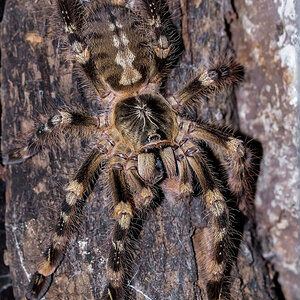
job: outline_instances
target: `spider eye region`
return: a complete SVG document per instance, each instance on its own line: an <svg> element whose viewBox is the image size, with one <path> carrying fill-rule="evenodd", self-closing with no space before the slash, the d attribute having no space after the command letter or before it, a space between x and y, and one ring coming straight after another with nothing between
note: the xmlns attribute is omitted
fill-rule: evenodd
<svg viewBox="0 0 300 300"><path fill-rule="evenodd" d="M122 136L131 147L133 149L137 152L147 151L147 150L172 144L176 136L177 130L177 124L175 115L168 103L163 97L157 94L145 94L134 97L130 97L123 100L116 104L114 111L114 124Z"/></svg>

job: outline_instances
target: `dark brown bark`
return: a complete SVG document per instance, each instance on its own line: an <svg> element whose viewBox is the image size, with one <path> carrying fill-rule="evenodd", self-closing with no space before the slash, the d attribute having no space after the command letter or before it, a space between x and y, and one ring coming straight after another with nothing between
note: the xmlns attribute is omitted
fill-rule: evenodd
<svg viewBox="0 0 300 300"><path fill-rule="evenodd" d="M3 131L4 150L15 145L16 138L33 129L35 120L47 111L61 103L60 98L67 104L81 101L76 85L76 80L72 76L72 65L65 60L65 53L61 53L57 40L53 41L48 36L49 29L48 14L51 1L8 0L6 4L5 17L2 23L2 85ZM63 197L63 186L83 160L81 142L77 140L61 145L62 151L50 151L34 158L21 165L7 168L6 215L6 235L7 251L4 259L11 270L15 299L23 299L30 275L36 270L37 259L46 246ZM142 229L137 238L136 258L133 265L133 277L128 284L137 299L207 299L201 288L201 278L198 278L197 261L201 259L198 245L201 241L201 211L199 197L189 202L176 203L167 197L142 223ZM45 299L99 299L105 285L106 271L105 264L107 257L107 233L112 225L108 215L107 204L100 187L96 188L85 209L86 216L81 233L68 252L56 274L52 285ZM235 21L237 15L229 0L219 1L191 1L171 2L172 10L177 11L175 22L182 30L185 52L172 76L172 82L168 82L169 91L178 89L187 79L192 72L192 65L196 68L233 47L230 34L230 24ZM261 257L261 250L256 238L255 225L236 214L238 224L233 224L244 235L238 243L238 257L234 259L230 274L229 299L279 299L271 280L267 263ZM207 106L202 108L200 115L204 120L214 120L238 128L235 102L233 95L210 100ZM93 109L94 103L80 103L89 109Z"/></svg>

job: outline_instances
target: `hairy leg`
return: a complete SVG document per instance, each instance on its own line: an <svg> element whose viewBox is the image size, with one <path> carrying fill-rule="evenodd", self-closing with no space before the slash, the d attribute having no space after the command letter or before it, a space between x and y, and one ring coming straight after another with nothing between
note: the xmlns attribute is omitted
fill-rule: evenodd
<svg viewBox="0 0 300 300"><path fill-rule="evenodd" d="M189 167L193 170L200 184L205 202L207 213L208 226L202 230L203 245L200 246L201 255L203 258L199 267L202 277L201 279L205 282L205 288L208 295L208 299L221 299L222 290L222 286L224 279L224 274L227 265L230 259L229 249L231 244L229 234L230 223L229 216L229 211L225 200L208 166L202 156L198 147L190 141L188 141L181 146L185 158L188 163Z"/></svg>
<svg viewBox="0 0 300 300"><path fill-rule="evenodd" d="M60 215L54 232L52 236L50 244L44 253L41 262L39 263L38 270L33 276L29 285L27 294L26 295L27 299L41 299L47 291L51 284L53 274L62 261L66 250L71 240L76 234L81 223L83 207L91 191L91 187L98 175L108 151L111 146L108 142L104 141L99 147L94 149L88 157L67 187L67 192L66 197L62 204Z"/></svg>
<svg viewBox="0 0 300 300"><path fill-rule="evenodd" d="M126 253L125 244L131 222L134 212L132 197L127 186L124 171L124 165L126 164L127 156L119 151L115 151L109 163L109 176L110 194L113 201L113 217L116 221L111 238L111 243L108 261L108 283L103 294L101 299L110 300L119 300L124 298L124 291L123 282L125 273L124 271L125 257Z"/></svg>
<svg viewBox="0 0 300 300"><path fill-rule="evenodd" d="M198 104L213 95L218 94L232 87L243 80L244 72L244 68L231 57L225 57L209 67L205 70L201 71L195 78L188 83L174 95L168 98L168 100L172 106L182 114L191 117L194 109Z"/></svg>
<svg viewBox="0 0 300 300"><path fill-rule="evenodd" d="M252 155L250 150L243 141L220 129L211 125L199 124L193 122L185 121L189 123L187 137L197 142L204 141L209 144L212 150L216 152L223 163L223 165L227 173L228 182L230 189L238 199L240 201L250 201L252 192L251 188L252 178L251 172L252 170Z"/></svg>
<svg viewBox="0 0 300 300"><path fill-rule="evenodd" d="M3 155L2 159L2 163L6 165L22 163L40 152L46 146L54 142L58 138L61 133L68 133L72 135L76 135L80 133L87 134L96 132L96 130L100 130L105 127L106 122L104 116L95 117L82 113L66 110L59 110L57 114L48 119L46 123L39 127L23 148L18 148Z"/></svg>
<svg viewBox="0 0 300 300"><path fill-rule="evenodd" d="M90 31L84 32L85 19L89 17L89 15L93 15L93 11L89 5L85 4L78 0L56 0L56 7L58 14L57 23L61 24L60 31L62 31L62 35L66 38L66 43L69 47L73 58L78 64L84 75L83 78L88 80L101 98L105 98L109 93L107 85L97 75L97 69L91 55L91 49L89 49L88 44L92 34ZM90 7L88 9L84 6Z"/></svg>
<svg viewBox="0 0 300 300"><path fill-rule="evenodd" d="M163 0L143 0L143 11L145 11L146 15L145 17L150 27L153 41L153 48L155 57L156 65L156 73L153 80L160 80L168 74L171 70L174 64L180 56L180 36L177 30L172 21L171 13L170 13L168 8L167 1Z"/></svg>

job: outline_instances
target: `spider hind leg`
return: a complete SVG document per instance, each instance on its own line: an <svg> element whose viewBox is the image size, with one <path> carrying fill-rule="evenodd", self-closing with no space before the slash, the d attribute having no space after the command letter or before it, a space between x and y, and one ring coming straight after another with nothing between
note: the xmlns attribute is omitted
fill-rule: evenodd
<svg viewBox="0 0 300 300"><path fill-rule="evenodd" d="M155 57L157 72L160 81L160 75L163 77L167 75L171 70L173 66L179 57L181 53L181 40L176 28L173 23L171 14L168 8L167 1L163 0L143 0L143 9L147 15L145 17L150 27L152 36L153 50Z"/></svg>
<svg viewBox="0 0 300 300"><path fill-rule="evenodd" d="M229 234L230 223L229 214L229 210L225 200L207 164L201 154L197 146L190 141L188 141L181 146L189 166L195 174L200 184L204 197L207 213L208 227L203 230L203 240L200 242L206 245L199 251L203 250L201 254L206 259L202 259L202 264L200 267L200 271L205 282L207 295L211 293L211 288L217 290L218 297L208 299L220 299L222 292L222 283L224 280L224 273L230 257L229 252L230 239Z"/></svg>
<svg viewBox="0 0 300 300"><path fill-rule="evenodd" d="M114 300L123 299L124 295L123 281L125 273L124 270L125 250L125 243L134 211L132 200L132 197L127 187L123 166L126 158L115 155L110 161L109 180L110 183L111 197L114 203L113 216L116 221L111 238L111 243L108 261L108 284L101 299Z"/></svg>
<svg viewBox="0 0 300 300"><path fill-rule="evenodd" d="M206 142L210 145L212 150L216 153L221 160L227 174L228 185L231 191L237 198L237 199L242 206L247 206L252 196L251 184L252 180L251 171L252 173L252 155L251 151L242 140L234 137L222 130L210 125L192 123L191 121L188 132L188 136L193 140L198 141L202 140Z"/></svg>
<svg viewBox="0 0 300 300"><path fill-rule="evenodd" d="M56 227L55 231L52 236L50 245L46 250L38 267L38 271L34 274L28 287L26 297L31 300L34 299L41 299L51 285L52 277L54 273L62 261L68 246L75 233L77 232L81 222L84 206L87 198L91 191L92 186L102 165L103 159L106 152L102 150L107 146L104 141L102 146L93 150L86 161L81 167L74 178L67 187L67 192L66 197L62 204L61 210ZM86 176L82 176L83 172Z"/></svg>

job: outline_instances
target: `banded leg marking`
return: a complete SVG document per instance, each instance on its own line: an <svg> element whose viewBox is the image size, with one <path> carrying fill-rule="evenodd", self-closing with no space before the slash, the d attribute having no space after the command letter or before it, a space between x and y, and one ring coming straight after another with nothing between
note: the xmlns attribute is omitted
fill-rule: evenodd
<svg viewBox="0 0 300 300"><path fill-rule="evenodd" d="M187 105L187 101L192 100L196 101L204 97L209 97L215 93L219 93L242 81L244 74L244 67L235 62L233 58L225 58L217 63L206 70L201 72L197 77L185 85L181 90L177 92L175 96L182 105Z"/></svg>
<svg viewBox="0 0 300 300"><path fill-rule="evenodd" d="M2 162L6 165L23 163L23 162L32 157L42 150L47 144L52 142L62 129L69 129L69 132L76 134L80 130L94 130L99 129L106 126L106 121L104 116L95 117L76 112L66 111L61 110L55 115L48 119L46 123L39 127L35 134L31 138L27 143L25 147L16 149L9 152L3 156Z"/></svg>
<svg viewBox="0 0 300 300"><path fill-rule="evenodd" d="M91 185L97 176L103 160L103 156L106 152L102 150L106 142L104 140L103 145L100 149L94 149L78 171L73 181L68 185L66 197L62 204L61 211L55 231L50 245L44 253L43 259L39 265L38 270L33 276L29 285L27 294L26 295L27 299L41 299L48 289L51 283L53 274L62 261L67 247L70 240L78 230L81 222L83 208L90 191Z"/></svg>
<svg viewBox="0 0 300 300"><path fill-rule="evenodd" d="M205 161L198 150L191 142L187 142L184 146L186 159L198 178L206 202L206 206L208 210L209 226L204 232L204 239L210 244L208 247L208 252L205 254L207 258L203 266L208 284L207 285L208 293L211 293L210 286L219 286L221 289L224 273L229 256L228 253L228 244L230 243L229 234L229 227L230 223L229 218L229 211L226 203ZM218 295L222 295L220 290Z"/></svg>
<svg viewBox="0 0 300 300"><path fill-rule="evenodd" d="M151 28L153 39L153 47L155 55L156 61L157 72L164 76L169 73L172 67L177 60L180 54L179 50L181 41L177 30L172 21L171 14L168 8L167 2L163 0L143 0L143 4L147 15L148 23Z"/></svg>
<svg viewBox="0 0 300 300"><path fill-rule="evenodd" d="M228 182L231 190L237 197L245 196L245 198L250 198L251 190L250 184L251 180L251 167L252 155L250 149L245 146L243 141L233 137L226 133L211 126L202 125L198 125L194 123L191 123L189 137L195 140L202 140L209 143L215 151L219 154L221 159L225 160L224 166L226 169L228 177Z"/></svg>
<svg viewBox="0 0 300 300"><path fill-rule="evenodd" d="M109 171L109 177L112 193L111 195L114 202L114 209L113 216L116 221L111 240L111 245L108 262L108 279L109 281L102 299L115 300L123 299L124 293L123 284L124 274L125 244L133 214L132 199L126 184L124 171L122 166L123 162L121 157L117 158Z"/></svg>
<svg viewBox="0 0 300 300"><path fill-rule="evenodd" d="M69 44L71 45L71 49L74 55L74 58L81 64L85 64L89 61L90 57L90 53L88 48L85 42L81 39L79 34L82 28L83 19L83 10L82 5L79 1L73 0L57 0L57 9L63 23L64 27L64 33L67 35Z"/></svg>
<svg viewBox="0 0 300 300"><path fill-rule="evenodd" d="M101 98L105 98L109 93L106 84L96 75L97 71L94 61L91 55L90 49L88 47L88 42L90 37L83 33L83 25L87 16L83 16L89 11L92 13L93 9L87 9L82 6L91 6L87 4L82 4L82 1L76 0L57 0L57 9L61 20L63 24L63 34L67 37L70 48L74 58L79 64L88 78L91 80L95 89L98 93ZM94 3L93 6L99 5L99 3ZM92 29L91 33L95 32Z"/></svg>

